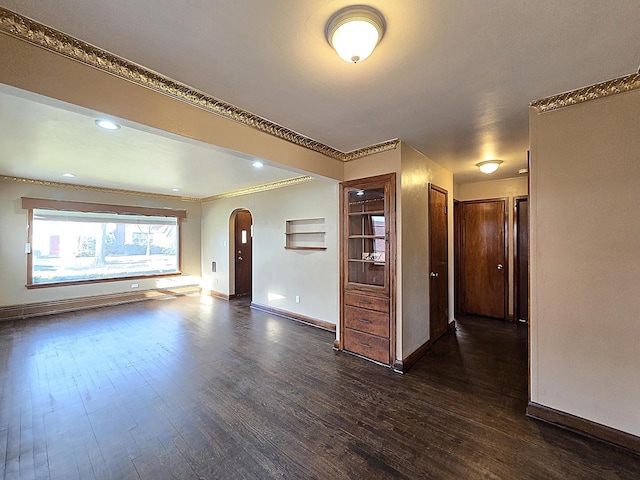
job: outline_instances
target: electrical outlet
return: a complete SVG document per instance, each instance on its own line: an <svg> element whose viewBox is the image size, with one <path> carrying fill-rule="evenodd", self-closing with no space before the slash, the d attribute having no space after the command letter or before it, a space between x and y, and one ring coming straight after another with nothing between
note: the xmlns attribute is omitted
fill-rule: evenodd
<svg viewBox="0 0 640 480"><path fill-rule="evenodd" d="M138 288L139 286L139 284L137 283L132 283L131 286L131 288Z"/></svg>
<svg viewBox="0 0 640 480"><path fill-rule="evenodd" d="M296 303L300 303L300 296L298 295L295 296L295 301Z"/></svg>

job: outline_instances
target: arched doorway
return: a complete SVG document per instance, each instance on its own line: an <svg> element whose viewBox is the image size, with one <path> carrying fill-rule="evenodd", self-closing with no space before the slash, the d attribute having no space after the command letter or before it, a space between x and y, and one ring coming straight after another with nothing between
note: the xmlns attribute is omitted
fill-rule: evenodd
<svg viewBox="0 0 640 480"><path fill-rule="evenodd" d="M233 258L233 282L230 278L230 284L234 285L234 297L247 296L251 297L252 291L252 241L253 233L252 216L249 210L242 209L233 212L230 223L233 227L232 232L232 238L230 243L231 249L231 258Z"/></svg>

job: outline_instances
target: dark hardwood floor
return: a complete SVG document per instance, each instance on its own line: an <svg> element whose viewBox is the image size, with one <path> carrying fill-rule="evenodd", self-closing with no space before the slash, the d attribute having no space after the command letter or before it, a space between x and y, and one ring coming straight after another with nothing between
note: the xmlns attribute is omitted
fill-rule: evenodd
<svg viewBox="0 0 640 480"><path fill-rule="evenodd" d="M405 376L349 355L332 351L333 334L247 308L247 300L227 302L216 298L191 296L0 324L0 479L122 479L409 478L541 478L640 478L640 459L609 446L526 418L526 329L517 325L481 319L460 320L456 334L444 337Z"/></svg>

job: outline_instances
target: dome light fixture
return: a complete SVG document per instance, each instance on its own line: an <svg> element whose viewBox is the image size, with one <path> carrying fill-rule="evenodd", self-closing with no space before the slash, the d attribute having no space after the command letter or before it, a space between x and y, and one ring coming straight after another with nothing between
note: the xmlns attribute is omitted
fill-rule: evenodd
<svg viewBox="0 0 640 480"><path fill-rule="evenodd" d="M328 42L345 62L358 63L369 57L385 33L385 21L380 12L370 7L362 5L356 5L341 9L331 16L326 25L325 34Z"/></svg>
<svg viewBox="0 0 640 480"><path fill-rule="evenodd" d="M476 164L482 173L489 174L494 173L499 167L503 162L502 160L487 160Z"/></svg>

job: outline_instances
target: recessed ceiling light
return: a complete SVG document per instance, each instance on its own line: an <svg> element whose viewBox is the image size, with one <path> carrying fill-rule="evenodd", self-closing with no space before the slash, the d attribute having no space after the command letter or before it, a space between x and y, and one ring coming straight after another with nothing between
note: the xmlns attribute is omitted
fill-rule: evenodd
<svg viewBox="0 0 640 480"><path fill-rule="evenodd" d="M175 192L180 192L180 189L178 188L172 188L172 191Z"/></svg>
<svg viewBox="0 0 640 480"><path fill-rule="evenodd" d="M64 173L62 176L70 178L75 178L73 177L77 176L71 173Z"/></svg>
<svg viewBox="0 0 640 480"><path fill-rule="evenodd" d="M253 164L254 167L257 168L261 168L265 165L262 162L258 161L254 161Z"/></svg>
<svg viewBox="0 0 640 480"><path fill-rule="evenodd" d="M121 128L121 126L111 121L103 119L96 119L95 122L98 126L104 129L111 130L117 130Z"/></svg>

